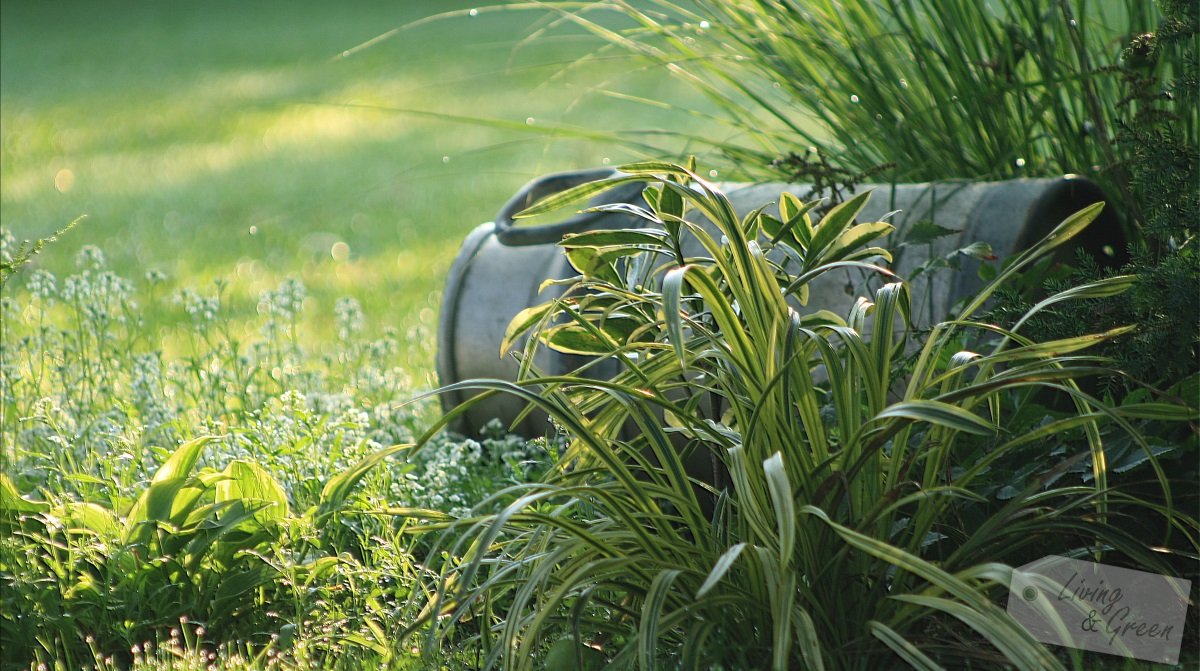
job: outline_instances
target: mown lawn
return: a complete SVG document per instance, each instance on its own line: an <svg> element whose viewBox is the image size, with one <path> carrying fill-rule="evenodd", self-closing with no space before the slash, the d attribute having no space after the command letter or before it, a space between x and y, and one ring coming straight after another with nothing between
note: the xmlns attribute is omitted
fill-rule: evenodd
<svg viewBox="0 0 1200 671"><path fill-rule="evenodd" d="M554 123L598 129L672 128L697 122L678 113L643 107L587 91L605 83L671 100L674 87L657 73L629 72L628 61L618 58L577 69L570 65L598 44L563 30L526 43L520 41L545 24L545 13L480 11L415 27L343 59L338 55L387 31L439 12L470 9L462 2L305 2L75 3L5 2L0 17L2 142L0 193L4 225L19 239L40 237L85 214L87 220L39 257L38 264L61 275L84 244L101 246L116 273L137 280L151 268L168 274L168 288L190 287L203 292L213 279L227 278L235 309L252 310L251 298L288 276L298 276L311 291L306 337L329 340L328 316L337 295L360 298L372 328L421 329L407 361L414 370L431 371L432 325L444 276L460 240L529 178L545 172L630 158L617 144L552 138L539 131ZM399 110L482 117L515 123L516 128L474 125ZM696 95L678 93L680 104L690 104Z"/></svg>

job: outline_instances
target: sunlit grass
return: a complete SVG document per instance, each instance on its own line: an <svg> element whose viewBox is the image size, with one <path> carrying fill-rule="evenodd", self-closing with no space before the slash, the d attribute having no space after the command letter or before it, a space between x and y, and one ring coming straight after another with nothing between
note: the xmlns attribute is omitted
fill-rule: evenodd
<svg viewBox="0 0 1200 671"><path fill-rule="evenodd" d="M615 80L641 92L668 93L655 73L638 72L624 59L596 61L585 81L557 74L596 46L583 37L566 35L519 46L539 17L535 11L454 17L426 24L343 58L341 52L424 16L470 6L465 3L407 2L394 6L305 3L238 5L211 9L123 4L98 13L86 7L4 4L0 194L4 226L22 239L45 235L84 213L87 221L36 261L54 272L67 272L76 251L85 244L100 244L115 271L134 278L153 268L168 274L167 289L202 286L227 277L235 306L293 274L306 282L320 315L341 295L356 296L367 310L403 330L433 322L445 273L463 235L489 218L514 190L533 176L550 171L627 160L631 151L568 138L553 140L537 131L556 124L602 128L673 128L683 123L658 110L588 92L588 85ZM513 128L465 124L412 111L511 121ZM329 337L328 325L315 318L308 328L321 341ZM429 352L414 353L415 363L431 370Z"/></svg>

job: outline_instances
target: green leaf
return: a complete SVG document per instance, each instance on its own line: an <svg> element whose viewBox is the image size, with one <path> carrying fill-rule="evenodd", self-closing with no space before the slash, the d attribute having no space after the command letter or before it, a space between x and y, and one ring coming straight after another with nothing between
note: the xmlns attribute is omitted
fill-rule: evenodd
<svg viewBox="0 0 1200 671"><path fill-rule="evenodd" d="M667 241L668 236L666 232L657 230L621 229L619 230L601 230L565 235L558 245L568 248L589 247L645 246L655 248L669 248Z"/></svg>
<svg viewBox="0 0 1200 671"><path fill-rule="evenodd" d="M806 266L810 267L823 257L825 250L842 236L851 225L855 218L865 205L871 193L867 191L856 195L833 208L822 219L820 223L816 226L806 259Z"/></svg>
<svg viewBox="0 0 1200 671"><path fill-rule="evenodd" d="M412 444L401 444L380 449L367 456L353 466L329 480L323 488L321 493L318 518L330 513L342 506L352 490L363 477L373 468L385 459L396 453L413 448Z"/></svg>
<svg viewBox="0 0 1200 671"><path fill-rule="evenodd" d="M614 255L604 254L598 248L590 247L573 247L566 249L565 253L570 263L585 279L602 281L611 284L619 284L620 279L611 261Z"/></svg>
<svg viewBox="0 0 1200 671"><path fill-rule="evenodd" d="M888 234L895 228L886 222L872 222L853 226L844 231L826 253L822 253L822 262L828 262L838 261L871 241Z"/></svg>
<svg viewBox="0 0 1200 671"><path fill-rule="evenodd" d="M658 668L655 652L658 647L658 632L662 617L662 611L673 583L682 572L676 568L658 572L651 583L644 602L639 627L638 655L640 667L644 669L654 669Z"/></svg>
<svg viewBox="0 0 1200 671"><path fill-rule="evenodd" d="M188 477L195 466L205 446L216 438L212 436L203 436L184 443L178 447L156 472L151 481L153 483L159 483Z"/></svg>
<svg viewBox="0 0 1200 671"><path fill-rule="evenodd" d="M50 509L50 504L43 502L29 500L22 497L16 487L6 474L0 473L0 510L7 515L15 513L36 513L45 511Z"/></svg>
<svg viewBox="0 0 1200 671"><path fill-rule="evenodd" d="M70 531L77 532L89 532L104 538L115 538L121 535L121 526L119 520L112 511L95 503L87 502L68 502L56 507L51 513L60 518L65 527Z"/></svg>
<svg viewBox="0 0 1200 671"><path fill-rule="evenodd" d="M1051 305L1068 300L1105 298L1115 296L1124 292L1134 285L1138 279L1136 275L1122 275L1108 278L1074 287L1053 295L1039 302L1029 309L1013 327L1012 331L1016 331L1036 313Z"/></svg>
<svg viewBox="0 0 1200 671"><path fill-rule="evenodd" d="M775 515L779 547L779 566L782 571L789 571L791 556L794 549L796 517L792 491L784 466L781 452L776 452L762 463Z"/></svg>
<svg viewBox="0 0 1200 671"><path fill-rule="evenodd" d="M747 545L744 541L732 546L721 555L696 593L696 599L700 599L718 584L740 555Z"/></svg>
<svg viewBox="0 0 1200 671"><path fill-rule="evenodd" d="M990 435L996 432L998 428L989 422L972 413L957 406L942 402L927 400L913 400L892 405L876 415L876 419L893 418L901 418L933 424L976 435Z"/></svg>
<svg viewBox="0 0 1200 671"><path fill-rule="evenodd" d="M515 215L514 219L527 218L551 212L560 208L585 201L596 195L622 184L646 181L642 176L624 176L585 183L557 193L541 200Z"/></svg>
<svg viewBox="0 0 1200 671"><path fill-rule="evenodd" d="M146 542L151 536L155 523L186 518L199 498L208 486L199 479L190 476L203 450L216 437L204 436L186 442L176 449L156 472L149 485L135 502L126 518L126 542Z"/></svg>
<svg viewBox="0 0 1200 671"><path fill-rule="evenodd" d="M572 323L552 327L541 332L540 337L549 346L560 353L590 356L600 356L610 354L621 345L603 331L589 329L576 323Z"/></svg>
<svg viewBox="0 0 1200 671"><path fill-rule="evenodd" d="M941 671L942 667L937 664L922 652L913 644L891 628L878 621L871 620L867 622L867 627L873 636L882 642L913 668L923 671Z"/></svg>
<svg viewBox="0 0 1200 671"><path fill-rule="evenodd" d="M953 229L941 226L930 220L920 220L907 229L904 233L902 244L909 245L926 244L938 239L960 233L962 229Z"/></svg>
<svg viewBox="0 0 1200 671"><path fill-rule="evenodd" d="M538 305L523 309L515 315L506 328L500 348L500 357L504 357L517 339L542 320L556 303L555 300Z"/></svg>
<svg viewBox="0 0 1200 671"><path fill-rule="evenodd" d="M255 508L254 519L259 523L264 525L280 521L286 517L288 508L286 495L283 489L267 470L255 463L243 460L235 460L228 465L224 472L227 477L216 484L215 500L218 504L231 501L242 501L245 508Z"/></svg>
<svg viewBox="0 0 1200 671"><path fill-rule="evenodd" d="M1130 418L1174 422L1185 422L1200 419L1200 411L1196 408L1178 404L1161 402L1145 402L1141 403L1129 403L1123 404L1113 409L1114 413L1120 416Z"/></svg>

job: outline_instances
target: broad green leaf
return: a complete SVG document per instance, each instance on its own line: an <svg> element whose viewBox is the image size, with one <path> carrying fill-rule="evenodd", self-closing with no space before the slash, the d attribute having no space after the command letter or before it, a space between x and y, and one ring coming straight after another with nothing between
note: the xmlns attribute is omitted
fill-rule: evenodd
<svg viewBox="0 0 1200 671"><path fill-rule="evenodd" d="M593 356L599 356L611 353L621 345L602 331L594 331L574 323L552 327L541 332L540 337L548 346L560 353Z"/></svg>
<svg viewBox="0 0 1200 671"><path fill-rule="evenodd" d="M150 483L131 508L126 518L125 539L126 543L144 543L149 541L157 524L168 521L180 522L190 515L196 503L209 487L203 481L191 475L202 451L215 437L203 436L184 443L174 451L156 472Z"/></svg>
<svg viewBox="0 0 1200 671"><path fill-rule="evenodd" d="M262 586L272 584L279 574L274 568L264 564L255 566L251 568L227 572L221 576L214 598L217 603L241 598L245 594Z"/></svg>
<svg viewBox="0 0 1200 671"><path fill-rule="evenodd" d="M50 504L43 502L29 500L22 497L16 487L6 474L0 473L0 510L6 514L33 513L41 512L51 509Z"/></svg>
<svg viewBox="0 0 1200 671"><path fill-rule="evenodd" d="M825 215L815 229L806 259L806 264L810 267L820 258L824 255L825 250L842 236L850 226L869 198L871 192L867 191L856 195L835 207Z"/></svg>
<svg viewBox="0 0 1200 671"><path fill-rule="evenodd" d="M556 303L555 300L538 305L523 309L515 315L506 328L500 348L500 357L504 357L515 341L531 328L541 321Z"/></svg>
<svg viewBox="0 0 1200 671"><path fill-rule="evenodd" d="M826 252L822 253L822 260L830 262L841 260L852 252L859 250L862 246L871 241L888 234L894 229L893 225L883 222L874 222L855 225L847 229L833 244Z"/></svg>
<svg viewBox="0 0 1200 671"><path fill-rule="evenodd" d="M151 481L153 483L164 482L190 476L205 446L216 438L212 436L203 436L184 443L177 448L155 473Z"/></svg>
<svg viewBox="0 0 1200 671"><path fill-rule="evenodd" d="M225 469L226 478L216 484L215 499L217 504L229 501L242 501L247 508L256 507L253 518L261 524L273 523L283 519L287 514L287 498L283 489L263 467L253 462L242 460L234 460Z"/></svg>
<svg viewBox="0 0 1200 671"><path fill-rule="evenodd" d="M619 276L610 260L612 256L602 253L599 248L589 247L568 247L565 252L569 262L586 280L598 280L614 285L620 282Z"/></svg>
<svg viewBox="0 0 1200 671"><path fill-rule="evenodd" d="M51 512L61 520L68 531L93 533L104 538L115 538L121 534L121 525L115 514L110 510L95 503L87 502L68 502L54 508Z"/></svg>

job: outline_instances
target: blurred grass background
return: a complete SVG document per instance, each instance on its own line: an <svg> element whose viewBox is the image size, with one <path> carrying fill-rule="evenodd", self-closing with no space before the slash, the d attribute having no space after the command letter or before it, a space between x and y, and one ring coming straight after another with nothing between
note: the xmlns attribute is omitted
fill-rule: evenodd
<svg viewBox="0 0 1200 671"><path fill-rule="evenodd" d="M213 279L229 279L226 295L239 323L250 324L257 296L288 276L299 276L310 290L302 332L309 343L329 343L334 301L352 295L363 303L370 331L394 325L412 342L402 358L417 380L432 384L432 349L440 291L450 263L465 232L491 217L513 191L538 173L624 161L639 156L626 146L538 132L555 124L600 130L637 129L705 131L682 110L703 104L663 73L641 70L625 57L584 58L600 47L596 39L562 28L523 44L521 40L548 22L544 11L467 11L473 4L441 1L367 2L46 2L6 0L0 8L0 219L18 239L40 238L85 213L87 220L37 257L35 264L62 275L73 270L73 256L85 244L99 245L117 273L139 282L152 268L168 274L168 294L181 286L212 294ZM427 16L459 10L462 14L415 27L345 58L340 54L387 31ZM675 103L676 110L642 106L590 90L599 84ZM148 327L168 341L184 311L167 306ZM435 115L465 115L513 122L513 127L455 122Z"/></svg>

